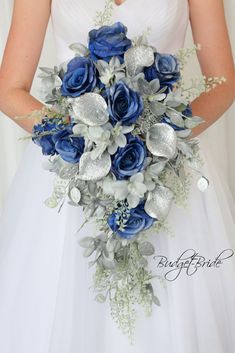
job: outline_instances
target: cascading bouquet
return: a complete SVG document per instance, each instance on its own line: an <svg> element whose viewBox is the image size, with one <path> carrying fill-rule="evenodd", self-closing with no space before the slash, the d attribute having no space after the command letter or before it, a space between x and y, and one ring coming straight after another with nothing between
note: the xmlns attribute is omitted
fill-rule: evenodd
<svg viewBox="0 0 235 353"><path fill-rule="evenodd" d="M181 204L186 200L190 185L190 168L200 174L198 185L203 189L207 187L209 181L199 173L200 160L198 140L190 138L191 130L202 122L201 118L192 115L189 91L198 88L198 84L190 89L185 89L181 74L185 59L190 51L182 50L176 55L159 53L156 48L148 44L147 36L143 34L134 40L128 39L126 26L119 22L109 25L104 23L89 32L88 46L76 43L69 46L76 54L70 61L52 69L41 68L42 87L46 96L45 101L47 107L42 110L45 114L41 122L34 125L32 138L34 142L42 148L42 154L49 156L46 168L56 175L54 187L51 197L45 201L48 206L61 208L66 198L72 206L82 206L86 220L95 221L97 234L87 236L79 241L84 250L84 257L94 256L90 264L95 266L94 285L97 301L102 302L109 298L111 313L120 328L131 337L134 331L137 303L144 307L146 314L151 314L153 302L159 306L159 301L153 289L152 281L154 277L148 265L148 257L154 255L155 251L150 235L157 232L162 228L173 203ZM221 80L203 80L202 89L206 90Z"/></svg>

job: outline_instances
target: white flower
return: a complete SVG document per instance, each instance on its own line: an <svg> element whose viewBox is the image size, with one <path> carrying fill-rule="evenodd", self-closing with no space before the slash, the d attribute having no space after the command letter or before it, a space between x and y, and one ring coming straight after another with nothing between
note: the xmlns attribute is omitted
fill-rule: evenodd
<svg viewBox="0 0 235 353"><path fill-rule="evenodd" d="M78 136L82 136L89 142L89 146L93 145L91 156L94 160L101 156L108 149L108 153L112 155L116 153L118 147L125 147L127 142L125 134L129 133L134 129L134 125L128 126L122 126L120 122L119 122L113 127L111 123L107 123L102 126L88 126L84 123L80 123L76 124L73 128L73 133Z"/></svg>
<svg viewBox="0 0 235 353"><path fill-rule="evenodd" d="M91 152L91 158L94 159L101 157L101 156L105 151L106 150L110 140L110 132L99 126L94 126L96 127L89 127L88 136L88 137L91 141L95 143L95 146Z"/></svg>
<svg viewBox="0 0 235 353"><path fill-rule="evenodd" d="M148 191L153 191L156 185L156 183L158 180L158 176L163 170L165 166L166 162L162 161L158 162L157 162L148 166L146 170L144 172L144 180Z"/></svg>
<svg viewBox="0 0 235 353"><path fill-rule="evenodd" d="M162 101L168 96L164 93L157 93L152 95L151 95L148 97L149 101Z"/></svg>
<svg viewBox="0 0 235 353"><path fill-rule="evenodd" d="M129 133L130 132L134 129L134 125L128 126L122 126L120 122L118 122L113 128L111 124L109 124L111 127L110 133L111 131L111 138L109 142L108 151L111 155L115 154L119 146L120 147L125 147L127 140L125 134Z"/></svg>
<svg viewBox="0 0 235 353"><path fill-rule="evenodd" d="M147 188L145 184L144 183L144 177L142 173L138 173L134 175L129 179L128 187L128 191L127 200L130 207L132 208L136 207L139 203L141 198L143 198L145 193L147 190Z"/></svg>
<svg viewBox="0 0 235 353"><path fill-rule="evenodd" d="M103 83L107 86L111 85L115 79L118 81L122 78L125 77L124 67L125 65L120 63L119 57L113 56L108 64L105 60L99 60L96 62L96 66L99 73L99 77L102 83Z"/></svg>
<svg viewBox="0 0 235 353"><path fill-rule="evenodd" d="M105 194L109 195L114 196L114 189L113 187L116 181L115 177L112 177L110 173L108 176L107 176L102 180L97 181L97 185L101 187L103 190Z"/></svg>
<svg viewBox="0 0 235 353"><path fill-rule="evenodd" d="M165 100L165 102L168 106L172 107L176 107L180 105L180 104L184 104L186 107L188 103L187 101L183 96L181 89L177 89L177 90L169 92Z"/></svg>
<svg viewBox="0 0 235 353"><path fill-rule="evenodd" d="M82 123L77 123L79 124L75 124L72 129L74 135L86 137L88 137L88 127L87 125Z"/></svg>
<svg viewBox="0 0 235 353"><path fill-rule="evenodd" d="M62 68L62 64L58 67L50 68L44 67L40 67L41 73L37 76L42 79L41 80L40 93L40 97L44 100L50 100L53 96L53 91L58 89L61 87L62 81L59 75L60 72Z"/></svg>
<svg viewBox="0 0 235 353"><path fill-rule="evenodd" d="M143 198L146 191L147 191L147 187L144 183L144 177L142 173L138 173L132 176L131 176L129 180L118 180L118 181L110 178L110 177L106 178L102 183L102 187L105 193L109 195L114 196L115 200L123 200L127 199L130 208L132 208L136 207L139 203L141 198Z"/></svg>
<svg viewBox="0 0 235 353"><path fill-rule="evenodd" d="M148 171L150 170L146 170L144 173L144 177L145 183L146 186L148 191L153 191L155 187L156 184L155 183L150 172Z"/></svg>

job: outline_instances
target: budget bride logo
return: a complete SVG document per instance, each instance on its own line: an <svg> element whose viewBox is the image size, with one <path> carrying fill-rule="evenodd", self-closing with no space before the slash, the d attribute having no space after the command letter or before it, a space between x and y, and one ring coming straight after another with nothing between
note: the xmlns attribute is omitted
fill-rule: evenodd
<svg viewBox="0 0 235 353"><path fill-rule="evenodd" d="M153 258L156 263L156 269L162 268L166 271L164 276L166 280L170 281L174 281L179 278L182 274L186 274L187 276L191 276L197 273L199 270L217 269L221 268L224 263L228 261L233 257L234 253L233 249L224 249L214 258L209 259L195 251L194 249L187 249L176 259L171 260L166 257L168 256L160 255L155 255Z"/></svg>

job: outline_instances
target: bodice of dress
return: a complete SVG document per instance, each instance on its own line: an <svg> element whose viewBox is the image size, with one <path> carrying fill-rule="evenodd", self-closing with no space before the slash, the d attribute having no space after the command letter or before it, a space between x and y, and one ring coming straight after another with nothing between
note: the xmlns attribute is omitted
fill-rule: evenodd
<svg viewBox="0 0 235 353"><path fill-rule="evenodd" d="M174 53L183 46L189 17L188 10L188 0L126 0L120 5L113 4L113 22L120 21L127 26L128 30L127 37L132 38L138 36L150 26L149 44L155 46L158 51L164 53ZM51 9L51 15L52 23L57 49L57 57L60 62L66 61L74 55L68 47L72 43L79 42L87 45L88 33L94 26L94 18L97 11L103 11L105 4L105 0L52 0Z"/></svg>

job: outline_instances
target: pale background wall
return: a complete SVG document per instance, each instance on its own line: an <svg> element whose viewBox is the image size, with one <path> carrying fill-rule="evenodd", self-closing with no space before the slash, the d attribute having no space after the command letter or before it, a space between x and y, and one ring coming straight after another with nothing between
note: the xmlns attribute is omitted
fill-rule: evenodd
<svg viewBox="0 0 235 353"><path fill-rule="evenodd" d="M235 198L235 108L235 103L219 121L212 126L206 133L210 142L210 147L213 154L214 163L228 184ZM17 140L21 137L25 135L22 129L18 127L9 119L4 116L0 112L0 208L1 208L23 152L27 142ZM1 58L5 43L8 31L11 15L11 10L9 4L9 0L0 0L1 9L0 18L0 58ZM55 62L54 51L54 41L50 23L48 29L43 51L40 60L40 66L52 66ZM229 31L234 53L235 53L235 26L234 22L235 16L235 11L234 0L225 0L225 4L227 20ZM196 75L200 70L196 59L194 58L190 63L185 75L191 75L192 71ZM35 78L32 91L33 95L37 96L39 81ZM185 46L192 46L191 32L189 27Z"/></svg>

